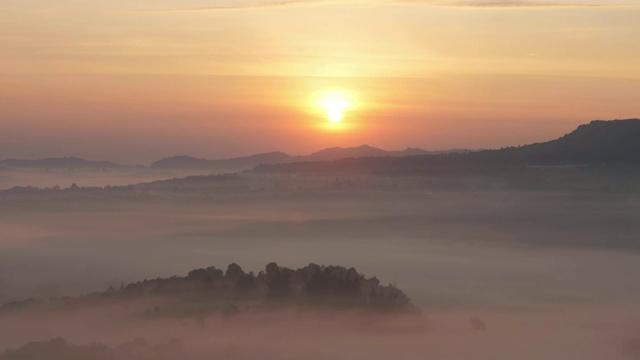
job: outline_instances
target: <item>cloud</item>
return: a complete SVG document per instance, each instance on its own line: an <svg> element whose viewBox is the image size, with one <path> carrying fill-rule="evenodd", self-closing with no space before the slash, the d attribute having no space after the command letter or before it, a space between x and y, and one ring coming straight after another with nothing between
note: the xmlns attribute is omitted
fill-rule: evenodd
<svg viewBox="0 0 640 360"><path fill-rule="evenodd" d="M437 5L444 6L482 8L521 8L525 7L529 8L552 7L633 7L640 6L640 1L615 2L611 1L606 2L602 1L591 1L587 0L577 1L568 0L564 1L534 0L454 0L450 1L440 1ZM430 3L430 1L412 0L401 0L410 3Z"/></svg>
<svg viewBox="0 0 640 360"><path fill-rule="evenodd" d="M218 3L212 6L191 8L178 8L156 9L138 10L133 12L140 13L180 13L203 12L230 11L263 9L293 7L317 7L337 5L363 5L380 4L384 2L375 0L371 1L361 0L273 0L266 0L262 1L238 1Z"/></svg>
<svg viewBox="0 0 640 360"><path fill-rule="evenodd" d="M289 7L318 7L342 5L351 6L367 6L400 5L444 7L487 8L526 8L559 7L640 7L640 0L617 1L587 0L561 0L557 1L549 0L253 0L220 1L214 5L206 7L151 9L136 10L135 13L182 13L228 11L253 10Z"/></svg>

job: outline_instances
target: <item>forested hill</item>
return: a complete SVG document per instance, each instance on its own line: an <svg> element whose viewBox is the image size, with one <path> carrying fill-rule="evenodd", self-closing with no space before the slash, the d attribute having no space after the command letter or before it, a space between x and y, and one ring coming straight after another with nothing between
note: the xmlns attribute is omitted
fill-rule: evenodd
<svg viewBox="0 0 640 360"><path fill-rule="evenodd" d="M246 272L237 264L230 264L225 271L214 267L193 270L183 277L160 278L124 284L119 288L110 287L106 292L93 293L75 298L66 297L57 299L41 300L30 299L23 301L11 302L0 306L0 313L37 307L44 308L71 308L99 302L120 301L145 298L168 298L174 300L171 306L172 312L181 313L197 302L203 312L217 311L221 302L228 303L260 302L311 305L350 307L370 307L401 310L415 310L409 299L400 289L390 285L382 285L376 277L368 278L354 269L340 266L323 266L312 264L296 270L280 266L272 262L257 274Z"/></svg>
<svg viewBox="0 0 640 360"><path fill-rule="evenodd" d="M596 121L580 126L572 132L557 139L546 142L515 147L456 154L426 155L395 157L374 157L351 159L342 159L333 161L301 162L296 163L258 166L253 171L259 173L334 172L395 172L406 173L427 172L443 169L456 169L473 170L528 165L552 166L605 164L620 165L640 165L640 119L627 119L629 120Z"/></svg>
<svg viewBox="0 0 640 360"><path fill-rule="evenodd" d="M594 121L588 124L579 126L576 130L555 140L513 148L509 148L483 152L482 157L491 157L513 159L528 163L568 165L574 165L600 163L627 163L640 164L640 119L628 119L630 120ZM472 158L476 154L469 154Z"/></svg>

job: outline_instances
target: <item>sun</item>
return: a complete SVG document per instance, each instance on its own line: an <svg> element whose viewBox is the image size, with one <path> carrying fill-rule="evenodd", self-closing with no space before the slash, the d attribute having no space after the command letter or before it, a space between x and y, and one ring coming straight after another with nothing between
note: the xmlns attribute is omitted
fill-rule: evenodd
<svg viewBox="0 0 640 360"><path fill-rule="evenodd" d="M319 101L321 107L326 113L327 120L332 123L336 124L342 122L345 116L345 112L350 108L350 103L349 98L346 93L339 91L332 91L321 94Z"/></svg>
<svg viewBox="0 0 640 360"><path fill-rule="evenodd" d="M336 108L328 110L327 114L327 118L330 122L337 123L341 122L343 120L344 116L344 115L343 111L339 108Z"/></svg>

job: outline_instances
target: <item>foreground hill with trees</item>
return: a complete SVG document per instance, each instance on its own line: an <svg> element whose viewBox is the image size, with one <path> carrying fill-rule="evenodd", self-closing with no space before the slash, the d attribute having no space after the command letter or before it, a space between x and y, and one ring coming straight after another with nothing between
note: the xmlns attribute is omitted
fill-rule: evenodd
<svg viewBox="0 0 640 360"><path fill-rule="evenodd" d="M44 300L31 299L7 303L0 307L0 313L24 310L46 309L72 309L76 307L119 301L146 299L156 300L158 305L147 306L143 311L147 315L194 315L218 312L226 316L231 316L242 310L243 304L288 305L335 307L348 309L355 308L379 309L403 311L415 310L408 297L399 289L391 285L382 285L376 277L368 278L353 268L338 266L323 266L312 264L296 270L280 266L272 262L256 275L252 272L246 272L238 265L234 263L230 264L225 271L215 267L196 269L181 277L160 278L132 283L117 288L111 287L103 292L93 293L77 297L67 297Z"/></svg>

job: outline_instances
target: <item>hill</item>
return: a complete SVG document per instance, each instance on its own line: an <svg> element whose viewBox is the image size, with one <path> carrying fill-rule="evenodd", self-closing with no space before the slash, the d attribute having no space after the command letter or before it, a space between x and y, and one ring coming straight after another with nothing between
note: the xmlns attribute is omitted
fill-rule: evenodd
<svg viewBox="0 0 640 360"><path fill-rule="evenodd" d="M36 169L94 169L117 168L123 167L121 165L116 163L105 161L92 161L74 157L64 157L62 158L49 158L33 160L15 159L9 159L0 161L0 167L23 169L27 169L31 168Z"/></svg>
<svg viewBox="0 0 640 360"><path fill-rule="evenodd" d="M73 308L103 302L154 298L155 306L164 309L164 315L179 315L187 313L196 307L200 313L238 311L244 303L260 303L334 306L352 308L371 307L392 310L415 310L406 294L392 285L383 286L376 277L367 278L354 269L337 266L323 266L312 264L295 270L280 266L272 262L256 275L252 272L245 272L237 263L230 264L225 271L214 267L193 270L183 277L160 278L122 285L119 289L111 288L104 292L90 294L75 298L50 299L46 301L30 299L23 301L8 303L0 306L0 312L14 311L36 307L47 309ZM140 309L149 315L149 309ZM233 308L227 307L231 301ZM152 311L157 316L158 311Z"/></svg>
<svg viewBox="0 0 640 360"><path fill-rule="evenodd" d="M294 157L294 160L299 162L310 161L329 161L347 158L380 157L400 157L405 156L428 155L449 154L466 153L471 152L471 150L461 149L455 149L436 151L430 151L418 148L407 148L403 150L395 151L388 151L366 145L361 145L363 146L345 148L337 147L329 148L304 156L298 156Z"/></svg>
<svg viewBox="0 0 640 360"><path fill-rule="evenodd" d="M216 160L211 160L189 157L191 156L178 156L161 159L151 164L151 168L160 169L185 170L205 170L221 172L236 172L252 168L261 164L275 164L290 161L293 157L281 152L270 152L244 157Z"/></svg>
<svg viewBox="0 0 640 360"><path fill-rule="evenodd" d="M295 161L321 161L334 160L343 158L360 157L365 157L378 156L376 157L386 156L388 152L381 149L365 145L348 148L336 147L324 149L306 156L301 156L295 157Z"/></svg>
<svg viewBox="0 0 640 360"><path fill-rule="evenodd" d="M640 165L640 119L627 119L629 120L593 121L588 124L579 126L576 130L557 139L546 142L527 145L523 146L473 152L391 157L369 157L354 159L342 159L330 161L302 162L288 164L262 165L256 168L253 172L264 173L329 172L340 172L423 173L435 170L476 171L480 169L531 166L570 166L593 165Z"/></svg>
<svg viewBox="0 0 640 360"><path fill-rule="evenodd" d="M598 120L580 126L574 131L555 140L519 147L490 151L483 155L492 155L498 158L513 158L526 163L541 164L576 165L600 163L627 163L640 164L640 119L604 121Z"/></svg>
<svg viewBox="0 0 640 360"><path fill-rule="evenodd" d="M187 156L177 156L161 159L151 164L152 168L160 169L181 170L206 170L218 172L235 172L249 170L260 165L268 165L284 163L316 161L329 161L346 158L377 157L394 156L392 157L403 156L433 154L455 152L464 152L467 150L457 150L432 152L416 148L409 148L399 151L388 151L366 145L355 147L334 147L321 150L308 155L292 156L282 152L275 152L265 153L244 157L215 160L204 159Z"/></svg>

